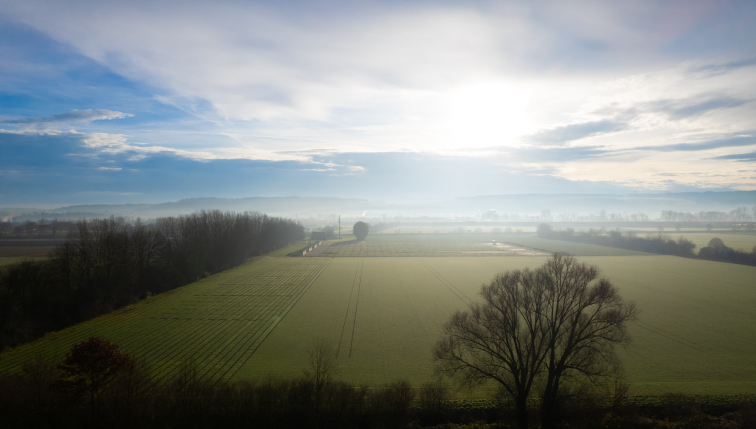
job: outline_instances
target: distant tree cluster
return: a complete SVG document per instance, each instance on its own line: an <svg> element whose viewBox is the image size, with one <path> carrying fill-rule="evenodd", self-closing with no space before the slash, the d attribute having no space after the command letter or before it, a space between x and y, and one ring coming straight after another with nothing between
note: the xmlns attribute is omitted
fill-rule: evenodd
<svg viewBox="0 0 756 429"><path fill-rule="evenodd" d="M28 220L20 224L15 224L11 222L0 222L0 237L7 238L48 238L65 237L67 233L75 227L75 222L52 220L47 220L42 218L37 221Z"/></svg>
<svg viewBox="0 0 756 429"><path fill-rule="evenodd" d="M185 216L159 218L156 224L132 226L116 222L113 218L106 220L79 221L70 232L66 242L54 250L48 259L41 261L27 261L12 265L0 271L0 350L29 341L47 332L65 327L134 302L149 295L169 290L242 263L249 257L267 253L305 238L303 226L291 220L254 213L237 214L217 211L204 211Z"/></svg>
<svg viewBox="0 0 756 429"><path fill-rule="evenodd" d="M726 246L721 239L715 237L710 240L707 246L700 249L699 253L699 257L703 259L731 262L734 263L748 265L756 265L756 246L749 252L739 251Z"/></svg>
<svg viewBox="0 0 756 429"><path fill-rule="evenodd" d="M648 237L640 237L631 232L624 234L618 231L610 231L606 234L603 229L599 230L590 229L586 232L575 232L571 227L564 230L556 230L547 224L540 224L537 230L537 235L542 238L553 239L620 248L651 253L655 253L682 256L694 256L695 243L682 237L676 240L660 234Z"/></svg>
<svg viewBox="0 0 756 429"><path fill-rule="evenodd" d="M661 220L667 222L751 222L756 221L756 206L748 207L743 206L735 209L729 212L703 211L698 213L682 212L667 210L661 212Z"/></svg>

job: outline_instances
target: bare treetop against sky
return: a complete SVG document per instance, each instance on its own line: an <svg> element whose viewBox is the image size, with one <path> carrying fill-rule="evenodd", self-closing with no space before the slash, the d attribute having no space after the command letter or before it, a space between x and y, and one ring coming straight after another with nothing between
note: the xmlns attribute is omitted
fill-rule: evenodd
<svg viewBox="0 0 756 429"><path fill-rule="evenodd" d="M532 192L612 192L707 189L756 190L756 4L752 1L577 1L445 2L441 1L279 2L150 2L0 0L0 205L46 201L66 203L152 201L200 196L319 195L401 198L419 194L429 197Z"/></svg>

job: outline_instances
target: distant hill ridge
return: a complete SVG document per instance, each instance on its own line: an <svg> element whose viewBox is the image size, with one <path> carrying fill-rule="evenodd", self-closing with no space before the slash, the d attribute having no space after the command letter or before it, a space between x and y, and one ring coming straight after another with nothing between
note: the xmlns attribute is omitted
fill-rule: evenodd
<svg viewBox="0 0 756 429"><path fill-rule="evenodd" d="M742 206L751 207L756 206L756 191L723 191L718 192L639 193L635 194L513 194L491 195L451 198L445 201L403 202L389 203L359 198L296 196L228 198L209 197L184 199L178 201L150 204L100 204L74 205L45 210L36 209L23 213L18 210L0 209L0 218L13 217L18 220L44 217L77 218L118 216L151 218L192 213L196 211L213 209L238 212L255 211L277 216L305 218L321 215L340 215L344 218L365 216L378 217L382 215L411 217L424 216L452 217L457 216L474 219L491 210L501 213L512 213L537 215L546 209L555 215L561 213L597 213L603 210L607 213L644 213L654 219L664 210L696 213L704 211L729 211Z"/></svg>

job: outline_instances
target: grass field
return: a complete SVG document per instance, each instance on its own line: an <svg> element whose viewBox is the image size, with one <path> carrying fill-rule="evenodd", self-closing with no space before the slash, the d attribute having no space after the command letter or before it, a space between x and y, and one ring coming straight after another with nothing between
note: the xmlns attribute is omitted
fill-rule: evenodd
<svg viewBox="0 0 756 429"><path fill-rule="evenodd" d="M435 257L415 256L393 257L355 257L357 250L378 255L396 249L398 254L432 254L429 249L459 252L484 241L485 234L438 235L435 243L429 237L403 235L373 236L361 245L345 244L334 255L351 257L283 257L299 244L160 296L43 338L0 357L0 370L18 371L25 360L41 352L59 359L71 345L92 335L102 335L149 364L159 374L170 378L182 361L194 360L204 375L220 379L258 379L270 376L300 376L306 362L306 352L313 339L323 336L337 346L342 378L359 384L376 385L402 377L417 385L434 378L431 352L442 325L453 312L478 299L477 290L500 271L541 265L548 256L489 255ZM512 234L512 243L535 249L582 254L579 260L596 264L628 300L635 300L641 312L639 320L630 327L635 342L622 354L633 395L672 392L725 394L756 393L756 267L639 253ZM617 256L589 256L603 253Z"/></svg>
<svg viewBox="0 0 756 429"><path fill-rule="evenodd" d="M433 233L438 233L442 234L451 233L458 233L460 226L467 233L474 233L476 229L480 228L485 233L493 233L493 229L496 228L503 230L507 228L511 228L513 233L517 232L530 233L534 233L537 227L533 226L480 226L472 224L466 224L459 226L446 225L438 226L436 225L398 226L390 228L374 233L371 232L372 235L401 234L415 234L420 233L424 234ZM351 234L351 228L347 231L342 228L342 234L345 234L345 231Z"/></svg>
<svg viewBox="0 0 756 429"><path fill-rule="evenodd" d="M242 367L237 376L255 378L271 375L286 376L299 375L305 364L305 352L311 338L323 336L338 346L343 378L359 384L375 385L391 379L405 378L417 385L433 378L431 350L440 333L440 327L452 312L474 299L481 284L503 270L540 265L546 258L526 257L499 258L482 257L478 258L336 258L252 358ZM756 393L756 290L753 286L756 268L664 256L639 257L592 257L580 259L598 265L620 290L625 298L636 301L641 311L639 320L630 328L635 342L624 354L626 372L635 394L657 394L663 392L710 393Z"/></svg>
<svg viewBox="0 0 756 429"><path fill-rule="evenodd" d="M31 260L42 259L44 258L34 257L0 257L0 267L9 265L21 262L27 260Z"/></svg>
<svg viewBox="0 0 756 429"><path fill-rule="evenodd" d="M339 257L370 257L417 256L430 257L441 256L446 257L457 256L544 256L560 250L573 255L585 256L608 255L644 255L645 253L621 249L603 247L594 245L542 239L529 234L477 233L468 234L390 234L369 236L365 241L358 242L352 238L333 242L318 256Z"/></svg>
<svg viewBox="0 0 756 429"><path fill-rule="evenodd" d="M328 264L330 259L303 258L291 259L263 257L217 275L212 276L189 285L151 298L137 304L59 332L0 356L0 371L18 372L23 362L40 353L45 354L54 359L60 359L73 344L92 335L103 336L138 358L149 362L150 369L163 378L172 377L182 362L190 360L200 366L200 375L220 379L230 379L266 338Z"/></svg>

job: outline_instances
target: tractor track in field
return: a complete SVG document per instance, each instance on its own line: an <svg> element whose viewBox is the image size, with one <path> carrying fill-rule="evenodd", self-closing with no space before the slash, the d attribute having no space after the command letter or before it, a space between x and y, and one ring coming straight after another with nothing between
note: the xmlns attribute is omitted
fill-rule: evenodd
<svg viewBox="0 0 756 429"><path fill-rule="evenodd" d="M426 268L429 272L433 275L445 286L454 294L464 303L468 306L473 302L470 298L457 288L441 274L436 270L428 263L421 258L417 258Z"/></svg>
<svg viewBox="0 0 756 429"><path fill-rule="evenodd" d="M356 285L357 292L354 309L352 332L350 336L349 357L351 357L353 346L354 333L356 325L356 321L359 298L362 280L362 275L364 268L364 260L358 260L348 303L343 324L342 325L342 330L337 348L336 357L339 356L342 343L352 305L352 299L354 296L355 287Z"/></svg>

